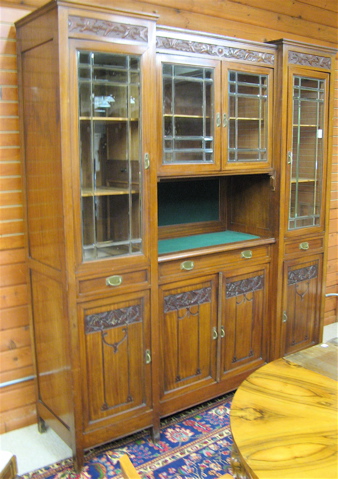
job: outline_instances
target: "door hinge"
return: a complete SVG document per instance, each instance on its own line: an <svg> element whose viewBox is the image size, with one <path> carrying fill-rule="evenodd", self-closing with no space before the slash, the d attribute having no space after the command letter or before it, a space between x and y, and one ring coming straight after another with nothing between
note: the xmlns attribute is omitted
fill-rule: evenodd
<svg viewBox="0 0 338 479"><path fill-rule="evenodd" d="M293 159L293 155L292 151L288 151L287 158L287 162L288 164L292 164Z"/></svg>

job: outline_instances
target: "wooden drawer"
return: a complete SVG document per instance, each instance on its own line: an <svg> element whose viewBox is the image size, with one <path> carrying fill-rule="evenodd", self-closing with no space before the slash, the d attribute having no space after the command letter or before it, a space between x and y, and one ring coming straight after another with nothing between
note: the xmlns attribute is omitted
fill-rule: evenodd
<svg viewBox="0 0 338 479"><path fill-rule="evenodd" d="M187 275L190 273L194 273L203 271L216 272L234 263L238 263L249 264L258 260L268 260L270 256L270 245L263 245L251 248L243 248L225 252L208 254L199 256L188 256L173 260L168 260L159 264L159 275L160 279L170 276L183 275L181 274Z"/></svg>
<svg viewBox="0 0 338 479"><path fill-rule="evenodd" d="M285 255L289 255L303 253L309 253L320 252L324 247L324 240L323 236L318 238L312 238L304 240L300 240L291 242L285 244Z"/></svg>
<svg viewBox="0 0 338 479"><path fill-rule="evenodd" d="M79 295L89 295L95 293L110 293L125 287L142 286L146 285L149 281L149 275L148 270L136 270L138 271L127 272L112 275L106 274L102 276L78 281L78 291Z"/></svg>

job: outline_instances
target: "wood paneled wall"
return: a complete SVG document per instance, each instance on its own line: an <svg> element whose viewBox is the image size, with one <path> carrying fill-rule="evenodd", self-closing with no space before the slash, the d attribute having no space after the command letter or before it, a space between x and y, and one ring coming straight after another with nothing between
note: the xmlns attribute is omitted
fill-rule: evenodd
<svg viewBox="0 0 338 479"><path fill-rule="evenodd" d="M36 422L32 357L27 302L26 270L24 248L24 227L22 209L21 177L16 59L16 42L14 22L45 2L45 0L11 0L0 3L0 299L0 327L1 331L0 350L0 434ZM204 31L256 41L266 41L287 38L336 47L337 35L337 0L270 0L266 3L259 0L146 0L141 3L133 0L123 0L123 8L159 14L159 24ZM331 203L329 257L326 293L338 292L338 133L338 70L336 70ZM326 300L325 325L337 321L337 298L331 296ZM113 0L85 0L80 3L113 4Z"/></svg>

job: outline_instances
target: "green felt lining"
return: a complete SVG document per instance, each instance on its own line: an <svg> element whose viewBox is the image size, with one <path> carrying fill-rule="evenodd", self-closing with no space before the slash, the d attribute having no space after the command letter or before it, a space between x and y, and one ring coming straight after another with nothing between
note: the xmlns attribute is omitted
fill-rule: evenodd
<svg viewBox="0 0 338 479"><path fill-rule="evenodd" d="M243 241L260 238L257 236L228 230L226 231L203 234L182 237L162 240L158 241L158 254L165 254L174 252L199 248Z"/></svg>

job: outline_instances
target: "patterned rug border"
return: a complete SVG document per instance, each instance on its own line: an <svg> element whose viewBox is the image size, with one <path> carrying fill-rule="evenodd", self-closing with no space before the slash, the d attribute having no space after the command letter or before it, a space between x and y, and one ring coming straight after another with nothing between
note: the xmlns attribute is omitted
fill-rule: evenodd
<svg viewBox="0 0 338 479"><path fill-rule="evenodd" d="M85 463L102 454L107 453L113 449L117 456L108 454L109 457L118 459L124 452L119 450L139 440L150 436L150 427L139 432L94 448L88 449L85 453ZM175 414L162 419L160 426L161 430L195 416L200 412L203 413L219 404L228 402L233 398L234 392L231 392ZM18 476L21 479L43 479L50 476L51 474L55 475L69 469L69 478L75 478L79 476L73 471L73 458L71 457L66 459ZM182 447L177 447L168 452L163 453L149 461L141 465L137 466L137 469L141 469L143 473L147 474L165 465L164 460L168 463L168 456L173 459L181 457L180 451L182 451ZM230 426L226 426L212 432L204 434L203 441L211 443L216 439L221 439L231 436ZM196 451L196 444L202 442L200 438L187 445L184 454L192 453L192 448ZM122 474L117 474L116 479L122 478ZM162 459L158 459L161 455Z"/></svg>

